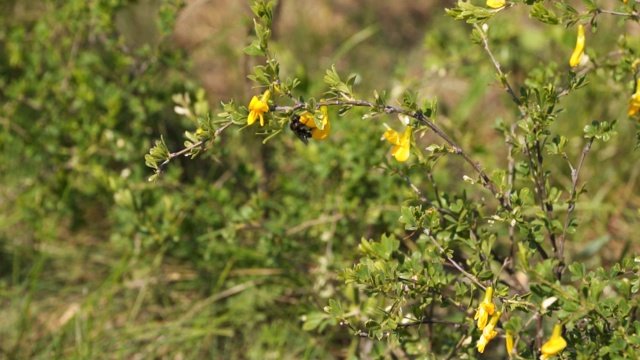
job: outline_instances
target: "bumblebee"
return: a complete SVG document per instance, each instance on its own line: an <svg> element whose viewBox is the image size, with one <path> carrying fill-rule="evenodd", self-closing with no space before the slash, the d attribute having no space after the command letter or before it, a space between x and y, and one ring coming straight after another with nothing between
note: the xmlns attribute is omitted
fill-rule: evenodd
<svg viewBox="0 0 640 360"><path fill-rule="evenodd" d="M308 139L312 137L311 129L300 121L300 115L293 115L290 120L289 128L295 133L297 137L307 145L308 143Z"/></svg>

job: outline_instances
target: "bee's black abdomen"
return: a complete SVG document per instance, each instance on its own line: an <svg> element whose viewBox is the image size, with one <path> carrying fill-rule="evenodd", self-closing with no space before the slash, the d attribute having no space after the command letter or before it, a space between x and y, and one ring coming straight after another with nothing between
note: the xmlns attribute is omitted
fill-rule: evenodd
<svg viewBox="0 0 640 360"><path fill-rule="evenodd" d="M308 143L308 139L311 138L311 129L300 121L300 115L293 115L290 122L289 126L291 130L295 133L297 137L307 145Z"/></svg>

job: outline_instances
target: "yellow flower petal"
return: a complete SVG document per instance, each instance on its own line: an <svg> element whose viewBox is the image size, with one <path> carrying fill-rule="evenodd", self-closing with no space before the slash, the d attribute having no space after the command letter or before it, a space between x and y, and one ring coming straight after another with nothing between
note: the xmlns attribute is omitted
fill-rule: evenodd
<svg viewBox="0 0 640 360"><path fill-rule="evenodd" d="M514 340L513 333L511 330L507 330L506 333L506 347L508 356L511 358L511 355L513 351L514 344Z"/></svg>
<svg viewBox="0 0 640 360"><path fill-rule="evenodd" d="M489 340L487 339L483 336L481 336L478 340L476 344L476 346L479 352L482 353L483 353L486 345L488 344Z"/></svg>
<svg viewBox="0 0 640 360"><path fill-rule="evenodd" d="M629 101L629 104L628 115L631 116L635 115L640 109L640 80L638 80L637 85L636 93L634 93Z"/></svg>
<svg viewBox="0 0 640 360"><path fill-rule="evenodd" d="M500 8L504 6L506 1L504 0L487 0L486 3L487 6L492 8L496 9Z"/></svg>
<svg viewBox="0 0 640 360"><path fill-rule="evenodd" d="M320 140L324 140L329 136L331 129L330 121L329 120L328 111L326 106L321 106L320 111L322 118L323 129L318 128L313 114L306 112L300 115L300 122L312 129L311 132L313 139Z"/></svg>
<svg viewBox="0 0 640 360"><path fill-rule="evenodd" d="M395 146L392 151L392 155L396 158L396 160L400 162L404 162L407 161L410 155L410 151L409 147L399 146Z"/></svg>
<svg viewBox="0 0 640 360"><path fill-rule="evenodd" d="M491 340L496 337L498 333L495 330L495 326L499 320L502 313L498 311L494 313L491 319L484 329L482 335L478 340L476 346L479 352L483 353L485 347L489 342Z"/></svg>
<svg viewBox="0 0 640 360"><path fill-rule="evenodd" d="M489 316L494 314L495 309L495 305L492 303L486 303L482 302L479 306L475 316L474 320L478 319L477 323L479 330L483 330L487 324Z"/></svg>
<svg viewBox="0 0 640 360"><path fill-rule="evenodd" d="M317 126L314 119L313 115L307 112L305 112L300 115L300 122L310 128L316 128Z"/></svg>
<svg viewBox="0 0 640 360"><path fill-rule="evenodd" d="M578 34L575 48L570 59L570 66L573 67L577 66L580 62L584 53L585 43L585 36L584 27L581 23L578 27Z"/></svg>
<svg viewBox="0 0 640 360"><path fill-rule="evenodd" d="M401 138L400 134L396 131L392 129L387 129L384 134L384 136L387 140L388 141L395 145L399 145L401 140Z"/></svg>
<svg viewBox="0 0 640 360"><path fill-rule="evenodd" d="M249 114L247 118L247 124L251 125L255 122L257 118L260 118L260 122L261 126L264 126L264 113L269 112L269 107L267 103L270 96L270 90L265 91L265 92L260 100L255 95L251 100L249 106L249 110L250 110Z"/></svg>
<svg viewBox="0 0 640 360"><path fill-rule="evenodd" d="M392 150L392 154L398 162L403 162L407 161L410 155L411 134L412 130L411 127L407 126L403 135L401 137L400 133L399 133L392 129L387 129L384 134L385 139L396 146Z"/></svg>
<svg viewBox="0 0 640 360"><path fill-rule="evenodd" d="M546 343L542 345L541 350L541 355L540 359L544 360L561 352L567 345L566 340L562 338L561 331L562 333L562 325L558 324L554 326L553 332L550 338Z"/></svg>
<svg viewBox="0 0 640 360"><path fill-rule="evenodd" d="M492 300L494 290L492 286L487 287L483 301L479 305L473 320L477 320L478 329L483 330L487 324L489 316L494 314L495 310L495 306Z"/></svg>

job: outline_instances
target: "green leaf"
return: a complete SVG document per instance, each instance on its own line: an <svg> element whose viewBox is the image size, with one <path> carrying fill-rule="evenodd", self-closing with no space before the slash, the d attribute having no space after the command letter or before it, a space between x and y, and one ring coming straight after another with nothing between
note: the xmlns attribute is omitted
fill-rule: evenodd
<svg viewBox="0 0 640 360"><path fill-rule="evenodd" d="M324 308L324 311L328 313L334 317L335 318L339 319L344 317L344 313L342 307L339 303L332 299L329 299L329 305Z"/></svg>
<svg viewBox="0 0 640 360"><path fill-rule="evenodd" d="M538 20L544 23L554 25L561 23L555 13L545 7L542 2L536 2L533 6L530 12L529 16Z"/></svg>

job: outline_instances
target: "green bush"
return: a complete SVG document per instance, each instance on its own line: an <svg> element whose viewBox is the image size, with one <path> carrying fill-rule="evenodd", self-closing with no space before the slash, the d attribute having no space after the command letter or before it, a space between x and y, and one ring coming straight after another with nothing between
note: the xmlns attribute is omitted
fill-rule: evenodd
<svg viewBox="0 0 640 360"><path fill-rule="evenodd" d="M238 14L238 24L253 26L255 38L231 45L251 56L251 90L242 97L211 99L189 62L195 53L178 49L170 39L182 1L72 1L7 2L1 9L0 98L2 102L0 226L0 355L9 358L382 358L530 358L557 355L562 358L636 358L638 271L635 236L638 220L638 114L632 115L638 74L640 41L632 35L638 20L634 3L597 4L590 1L572 5L562 1L495 4L460 2L446 11L430 3L423 12L405 3L373 2L363 9L338 1L308 2L277 12L270 1L255 1L252 22ZM579 24L586 29L585 53L569 66ZM425 34L421 42L395 34L396 28L404 34ZM330 4L342 15L329 22ZM228 84L229 93L237 93L238 84ZM502 340L513 343L509 355Z"/></svg>

